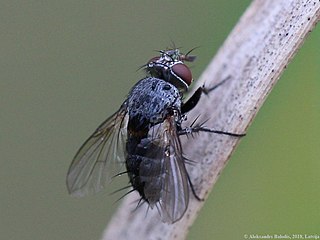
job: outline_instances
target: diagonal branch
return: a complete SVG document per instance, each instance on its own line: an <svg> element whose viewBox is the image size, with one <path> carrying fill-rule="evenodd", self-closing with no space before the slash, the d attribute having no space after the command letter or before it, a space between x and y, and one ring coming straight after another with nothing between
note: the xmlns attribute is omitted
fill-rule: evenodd
<svg viewBox="0 0 320 240"><path fill-rule="evenodd" d="M191 120L200 115L202 119L208 119L206 126L214 126L217 130L221 130L238 133L242 133L247 129L273 87L288 64L309 33L320 19L320 0L256 0L250 5L217 54L202 75L196 85L212 86L230 75L232 78L207 97L203 96L197 107L187 116ZM132 212L137 195L131 194L123 203L118 211L114 216L104 234L103 239L167 239L184 239L204 202L200 202L191 196L189 207L184 217L173 225L164 224L160 222L157 210L150 210L146 216L146 208L142 207ZM221 135L203 133L193 141L189 139L183 143L184 150L189 159L198 159L197 164L189 170L196 191L200 197L206 198L239 141L239 138Z"/></svg>

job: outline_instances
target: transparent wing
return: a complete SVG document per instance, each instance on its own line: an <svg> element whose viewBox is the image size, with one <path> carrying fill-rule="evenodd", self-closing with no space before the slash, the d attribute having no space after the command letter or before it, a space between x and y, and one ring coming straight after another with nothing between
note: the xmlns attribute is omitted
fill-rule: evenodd
<svg viewBox="0 0 320 240"><path fill-rule="evenodd" d="M124 165L125 159L125 145L127 136L127 132L126 128L128 120L127 113L127 109L125 103L124 103L119 110L101 124L91 136L86 141L77 152L69 168L67 176L67 187L70 194L77 196L82 196L98 192L101 190L112 177L119 173Z"/></svg>
<svg viewBox="0 0 320 240"><path fill-rule="evenodd" d="M159 124L150 130L154 144L158 144L163 145L159 148L162 152L156 155L162 156L161 166L162 176L162 187L158 203L156 203L160 212L163 223L164 222L172 223L178 221L184 214L187 208L189 199L188 178L182 153L181 143L177 133L176 124L174 120L174 115L166 119L163 123Z"/></svg>

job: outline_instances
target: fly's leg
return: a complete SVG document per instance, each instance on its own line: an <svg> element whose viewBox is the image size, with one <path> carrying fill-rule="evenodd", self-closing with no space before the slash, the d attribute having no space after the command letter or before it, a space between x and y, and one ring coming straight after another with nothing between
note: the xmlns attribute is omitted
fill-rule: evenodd
<svg viewBox="0 0 320 240"><path fill-rule="evenodd" d="M183 114L191 110L196 106L199 101L202 94L203 93L207 95L208 94L215 89L220 86L228 80L231 79L231 76L226 77L224 80L210 88L206 88L205 86L199 87L195 92L188 100L188 101L183 104L181 108L181 110L182 114Z"/></svg>
<svg viewBox="0 0 320 240"><path fill-rule="evenodd" d="M195 92L188 100L188 101L183 104L181 108L181 113L184 114L189 111L193 109L197 104L199 101L202 94L203 93L207 95L208 94L224 83L232 77L230 76L229 76L222 81L214 86L210 88L206 88L203 86L198 88ZM246 135L247 134L242 134L234 133L218 130L211 129L203 126L203 124L201 124L197 126L193 126L197 119L197 117L194 122L190 125L192 126L182 129L180 124L179 126L178 124L178 135L187 135L200 132L207 132L219 134L222 134L235 137L242 137ZM187 174L189 184L192 192L195 198L199 201L205 200L201 198L197 195L191 180L189 174Z"/></svg>
<svg viewBox="0 0 320 240"><path fill-rule="evenodd" d="M226 131L216 130L205 127L201 125L197 126L195 126L187 127L183 129L180 129L178 132L179 135L191 135L194 133L202 132L206 132L220 134L236 137L242 137L246 135L245 133L239 133L241 134L228 132Z"/></svg>
<svg viewBox="0 0 320 240"><path fill-rule="evenodd" d="M223 84L230 79L231 79L231 76L226 77L224 80L210 88L207 88L203 86L198 88L194 94L190 97L187 102L182 105L181 109L181 113L183 114L193 109L199 101L202 94L203 93L207 95L208 94L215 89ZM241 137L246 135L245 133L243 134L233 133L225 131L211 129L203 126L203 123L199 125L195 126L194 125L197 119L197 117L192 124L190 125L192 126L182 129L181 126L178 130L178 134L181 135L186 135L199 132L207 132L227 135L235 137Z"/></svg>
<svg viewBox="0 0 320 240"><path fill-rule="evenodd" d="M204 201L204 199L199 197L196 192L194 188L194 186L192 182L188 173L187 172L187 176L190 187L193 194L195 198L199 201Z"/></svg>
<svg viewBox="0 0 320 240"><path fill-rule="evenodd" d="M203 87L199 87L195 92L188 100L187 102L183 103L181 109L181 113L184 114L192 109L196 106L200 99L201 95L203 91Z"/></svg>
<svg viewBox="0 0 320 240"><path fill-rule="evenodd" d="M200 132L207 132L219 134L222 134L235 137L242 137L246 135L247 134L242 134L234 133L223 131L211 129L200 125L201 126L193 126L178 130L178 135L187 135ZM187 172L188 181L193 194L195 198L199 201L203 201L205 199L200 198L197 194L195 190L189 175Z"/></svg>

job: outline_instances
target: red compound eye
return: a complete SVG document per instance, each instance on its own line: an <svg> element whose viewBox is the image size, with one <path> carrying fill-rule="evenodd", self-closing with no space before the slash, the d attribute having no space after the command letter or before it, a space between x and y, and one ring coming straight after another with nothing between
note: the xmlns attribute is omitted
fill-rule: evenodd
<svg viewBox="0 0 320 240"><path fill-rule="evenodd" d="M189 86L192 82L192 74L190 70L186 65L181 63L177 63L172 66L172 72L180 78Z"/></svg>

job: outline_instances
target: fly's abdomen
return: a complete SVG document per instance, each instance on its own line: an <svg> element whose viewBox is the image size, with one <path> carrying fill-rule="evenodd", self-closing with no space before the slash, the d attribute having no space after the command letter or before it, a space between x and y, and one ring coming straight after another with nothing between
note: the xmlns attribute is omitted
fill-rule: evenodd
<svg viewBox="0 0 320 240"><path fill-rule="evenodd" d="M153 142L152 142L147 138L137 139L136 137L132 137L128 139L127 146L128 153L126 163L129 179L131 183L133 188L138 191L143 200L147 202L153 207L154 204L159 201L161 192L162 188L163 190L164 175L162 167L164 160L160 156L163 151L163 149Z"/></svg>

